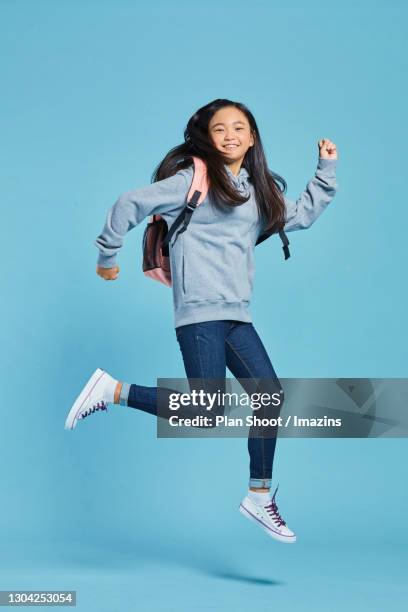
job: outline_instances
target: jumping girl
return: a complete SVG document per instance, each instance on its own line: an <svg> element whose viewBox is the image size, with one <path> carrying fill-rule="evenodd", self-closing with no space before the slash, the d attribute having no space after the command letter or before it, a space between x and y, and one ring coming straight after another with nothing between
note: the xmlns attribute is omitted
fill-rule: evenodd
<svg viewBox="0 0 408 612"><path fill-rule="evenodd" d="M194 172L193 156L205 161L209 185L207 197L195 211L187 228L169 248L173 296L175 331L188 379L225 380L226 366L237 379L271 381L280 388L280 384L266 350L251 321L249 310L254 274L254 248L261 235L279 233L287 250L286 232L308 228L326 208L336 193L336 145L328 139L318 140L319 155L316 172L296 201L285 198L286 181L269 169L254 116L244 104L224 99L218 99L202 107L190 118L184 133L184 143L172 149L157 167L150 185L124 193L109 210L103 230L94 242L99 250L96 273L109 282L118 278L119 272L116 257L126 233L150 215L159 214L167 223L169 229L185 207ZM249 466L249 489L239 508L243 515L281 542L291 543L297 540L278 511L275 492L271 496L272 470L277 436L248 436ZM68 414L65 425L66 429L73 429L78 421L100 410L107 410L108 404L119 404L157 415L157 387L148 387L117 380L98 367L79 395ZM171 414L159 413L166 418Z"/></svg>

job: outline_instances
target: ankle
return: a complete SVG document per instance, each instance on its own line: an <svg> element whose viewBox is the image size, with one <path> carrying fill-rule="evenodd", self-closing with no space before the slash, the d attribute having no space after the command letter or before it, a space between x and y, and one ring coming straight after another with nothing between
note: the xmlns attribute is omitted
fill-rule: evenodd
<svg viewBox="0 0 408 612"><path fill-rule="evenodd" d="M122 382L117 382L114 394L114 404L119 404L121 391L122 389Z"/></svg>

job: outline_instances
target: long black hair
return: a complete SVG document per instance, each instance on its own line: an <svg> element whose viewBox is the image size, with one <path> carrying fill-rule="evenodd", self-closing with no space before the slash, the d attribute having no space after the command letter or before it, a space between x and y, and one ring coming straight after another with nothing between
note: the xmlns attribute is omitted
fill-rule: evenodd
<svg viewBox="0 0 408 612"><path fill-rule="evenodd" d="M155 169L152 178L152 183L172 176L181 169L188 167L192 164L191 156L196 156L206 161L209 184L209 195L214 202L222 206L238 206L248 201L248 197L237 191L230 179L224 166L228 160L215 147L211 141L208 128L212 116L220 109L231 105L243 112L247 118L254 138L254 145L249 148L241 165L248 171L250 181L254 187L259 215L263 222L263 231L276 232L283 228L285 221L285 205L282 195L286 190L287 184L283 178L269 169L267 163L259 131L254 116L244 104L226 99L216 99L196 111L189 120L184 132L184 138L185 142L171 149Z"/></svg>

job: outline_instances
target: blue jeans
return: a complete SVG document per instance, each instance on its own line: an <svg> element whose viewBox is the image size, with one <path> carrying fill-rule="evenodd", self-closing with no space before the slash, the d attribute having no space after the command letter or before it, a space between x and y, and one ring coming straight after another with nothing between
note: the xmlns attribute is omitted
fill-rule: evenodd
<svg viewBox="0 0 408 612"><path fill-rule="evenodd" d="M176 334L182 355L186 373L188 379L208 379L202 385L214 383L220 388L225 384L226 366L236 379L244 379L241 383L247 393L260 392L275 392L282 389L267 353L252 323L229 320L217 320L190 324L176 328ZM250 459L250 473L249 486L269 488L271 484L273 460L275 451L277 428L267 427L259 429L252 425L248 437L248 448ZM147 387L135 384L123 383L120 402L157 416L157 387ZM190 405L179 409L178 413L180 417L195 417L200 410ZM281 409L282 403L274 409L274 414L261 414L257 409L256 414L260 417L277 418ZM261 389L252 381L256 378L270 381L269 389L265 387L265 380ZM166 415L160 408L160 415L167 419L175 413L169 410ZM175 390L168 390L170 394Z"/></svg>

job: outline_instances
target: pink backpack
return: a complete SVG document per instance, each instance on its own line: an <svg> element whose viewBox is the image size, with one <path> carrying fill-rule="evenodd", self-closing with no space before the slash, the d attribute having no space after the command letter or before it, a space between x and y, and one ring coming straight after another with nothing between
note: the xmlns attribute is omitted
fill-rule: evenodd
<svg viewBox="0 0 408 612"><path fill-rule="evenodd" d="M177 231L172 247L177 239L179 234L184 232L187 228L194 210L203 202L207 195L209 187L206 163L200 158L193 156L194 168L193 179L187 197L187 203L168 231L167 221L158 214L151 216L145 229L143 237L143 263L142 268L145 275L168 286L172 286L169 252L169 244L178 227L183 226ZM284 231L280 229L279 234L282 241L286 261L290 256L288 247L289 241ZM273 232L265 232L259 236L256 245L260 243L271 236Z"/></svg>
<svg viewBox="0 0 408 612"><path fill-rule="evenodd" d="M194 173L192 183L187 196L187 202L186 206L175 220L169 231L166 221L158 214L152 215L145 229L143 239L143 271L146 276L163 283L168 286L172 285L169 254L169 243L177 228L183 223L182 227L177 233L173 244L177 239L178 235L186 230L194 211L203 201L207 195L209 186L207 176L207 170L205 162L200 158L193 156L194 168Z"/></svg>

